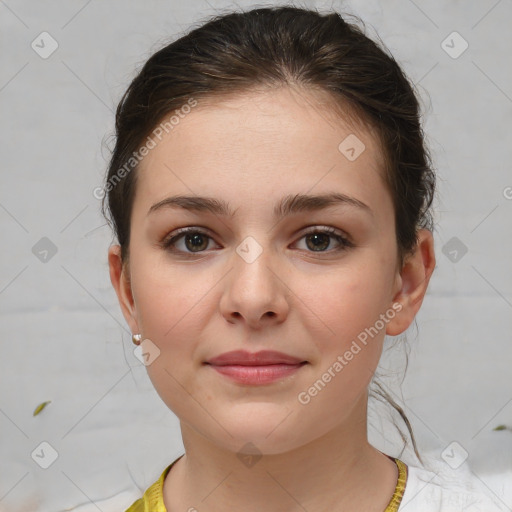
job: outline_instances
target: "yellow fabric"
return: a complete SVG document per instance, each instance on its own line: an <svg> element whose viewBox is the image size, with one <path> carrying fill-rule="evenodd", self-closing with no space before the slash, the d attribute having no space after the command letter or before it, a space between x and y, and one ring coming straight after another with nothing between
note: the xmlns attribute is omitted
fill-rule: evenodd
<svg viewBox="0 0 512 512"><path fill-rule="evenodd" d="M399 508L406 487L407 477L407 465L400 460L396 458L392 458L397 465L398 469L398 475L397 484L393 495L389 503L384 512L397 512Z"/></svg>
<svg viewBox="0 0 512 512"><path fill-rule="evenodd" d="M182 455L167 467L163 471L159 479L147 489L143 496L132 504L125 512L167 512L163 500L163 486L165 478L171 468L183 455ZM389 456L390 460L394 460L397 465L399 473L394 493L389 503L384 512L397 512L405 490L407 478L407 465L398 459Z"/></svg>
<svg viewBox="0 0 512 512"><path fill-rule="evenodd" d="M166 508L163 501L163 486L165 477L171 468L183 455L181 456L164 469L159 479L148 488L144 494L143 497L134 502L125 512L167 512Z"/></svg>

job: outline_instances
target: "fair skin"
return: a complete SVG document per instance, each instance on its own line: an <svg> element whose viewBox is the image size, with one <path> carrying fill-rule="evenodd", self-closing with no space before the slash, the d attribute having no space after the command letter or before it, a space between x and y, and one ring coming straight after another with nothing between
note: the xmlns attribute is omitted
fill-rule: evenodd
<svg viewBox="0 0 512 512"><path fill-rule="evenodd" d="M257 91L196 106L141 162L132 213L129 264L123 266L118 245L109 249L110 275L123 313L133 333L139 333L158 347L161 353L146 369L163 402L179 417L186 455L173 466L164 483L164 502L168 512L196 510L214 512L230 510L295 512L352 511L383 512L392 495L397 481L397 465L367 442L367 389L380 357L385 335L397 336L408 328L421 306L435 263L432 233L420 229L418 246L400 270L398 266L393 204L381 178L382 154L376 135L367 128L336 117L319 95L285 87L271 92ZM209 358L235 349L281 351L309 362L293 375L260 387L236 383L202 363ZM298 394L309 389L365 329L372 325L396 303L402 308L307 405L299 402ZM365 203L371 211L341 203L316 211L292 212L278 221L273 218L273 208L284 196L299 194L318 195L335 192L345 194ZM150 206L175 195L204 196L227 202L235 213L233 217L210 212L161 207L148 214ZM188 225L206 233L194 243L183 236L175 244L175 253L158 245L165 237ZM337 147L349 134L356 134L367 148L352 162ZM253 237L263 250L250 264L235 251L246 237ZM336 252L340 244L332 234L315 239L304 231L331 227L354 244ZM238 456L248 442L263 456L252 466L245 466Z"/></svg>

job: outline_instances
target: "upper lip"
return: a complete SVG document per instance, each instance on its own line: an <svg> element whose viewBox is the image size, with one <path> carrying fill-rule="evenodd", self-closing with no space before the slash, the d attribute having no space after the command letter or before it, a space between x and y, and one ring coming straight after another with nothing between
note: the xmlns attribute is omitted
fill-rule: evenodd
<svg viewBox="0 0 512 512"><path fill-rule="evenodd" d="M205 363L219 366L230 365L259 366L277 364L299 364L305 361L290 355L281 352L266 350L254 353L243 350L237 350L235 351L227 352L210 359Z"/></svg>

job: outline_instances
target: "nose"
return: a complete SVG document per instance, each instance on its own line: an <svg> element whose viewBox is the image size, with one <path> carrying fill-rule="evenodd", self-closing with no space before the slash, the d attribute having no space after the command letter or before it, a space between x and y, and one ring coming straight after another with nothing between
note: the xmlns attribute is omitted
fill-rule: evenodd
<svg viewBox="0 0 512 512"><path fill-rule="evenodd" d="M232 268L224 282L224 288L220 302L220 310L225 319L232 324L245 323L248 328L258 330L270 325L282 323L288 315L289 305L290 289L283 274L283 267L269 248L261 248L257 257L246 257L243 251L243 244L242 249L233 254ZM254 247L250 247L253 252Z"/></svg>

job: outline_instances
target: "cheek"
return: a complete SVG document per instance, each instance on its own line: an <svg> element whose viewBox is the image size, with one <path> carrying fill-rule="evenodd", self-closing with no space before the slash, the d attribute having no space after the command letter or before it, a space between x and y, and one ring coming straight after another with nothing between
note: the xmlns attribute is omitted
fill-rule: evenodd
<svg viewBox="0 0 512 512"><path fill-rule="evenodd" d="M388 291L382 273L373 271L369 264L363 268L351 268L326 277L320 281L316 280L315 287L311 288L311 282L304 285L309 287L308 297L303 299L304 303L309 306L313 312L317 313L317 317L308 314L305 318L315 318L316 323L320 325L323 333L322 337L324 348L326 341L329 348L342 350L354 339L372 327L389 306L387 302ZM379 332L377 336L372 329L373 337L383 337L385 332L380 322L376 327Z"/></svg>
<svg viewBox="0 0 512 512"><path fill-rule="evenodd" d="M301 391L302 395L297 409L308 417L323 418L325 428L328 425L334 426L344 419L366 391L380 359L385 333L385 324L376 324L383 312L384 296L384 286L379 287L377 277L367 269L361 273L353 271L316 282L325 285L312 288L309 282L310 291L306 298L303 294L304 303L301 307L301 314L306 332L311 336L311 341L316 347L316 357L311 374Z"/></svg>
<svg viewBox="0 0 512 512"><path fill-rule="evenodd" d="M181 400L183 389L180 384L184 385L187 389L192 389L198 354L204 334L218 304L218 300L213 299L218 278L213 272L200 272L195 268L183 266L174 266L164 262L150 261L149 257L144 258L142 254L133 258L132 273L132 284L134 296L136 300L137 317L141 333L155 344L160 351L157 359L147 367L148 374L159 393L164 392L166 396L161 395L165 402L171 405L170 401Z"/></svg>
<svg viewBox="0 0 512 512"><path fill-rule="evenodd" d="M178 337L184 330L189 340L195 333L190 329L197 329L201 327L201 319L205 314L209 303L206 292L214 286L215 281L211 275L201 274L200 280L197 275L197 270L189 269L183 266L173 266L167 263L159 261L150 262L150 258L141 258L133 264L132 283L140 327L144 335L149 338L153 337L161 343L167 343L167 340Z"/></svg>
<svg viewBox="0 0 512 512"><path fill-rule="evenodd" d="M367 387L378 365L382 352L386 329L386 324L383 319L388 308L387 299L387 290L382 266L365 264L358 268L352 266L349 270L335 273L329 277L316 282L317 286L312 289L310 281L308 297L303 299L305 304L319 316L313 315L304 305L301 313L306 331L310 333L312 342L316 347L316 364L309 386L320 380L318 398L311 396L311 406L306 408L312 412L315 407L319 407L318 414L321 414L321 403L332 403L334 408L331 413L345 414L346 410Z"/></svg>
<svg viewBox="0 0 512 512"><path fill-rule="evenodd" d="M205 287L209 285L208 281L194 279L185 271L178 271L170 266L144 264L134 269L133 287L136 303L139 326L144 337L149 339L159 348L158 356L146 368L149 377L156 391L167 406L181 417L188 417L191 401L190 396L199 396L195 380L197 369L195 365L197 351L206 320L213 313L207 309L211 306Z"/></svg>

